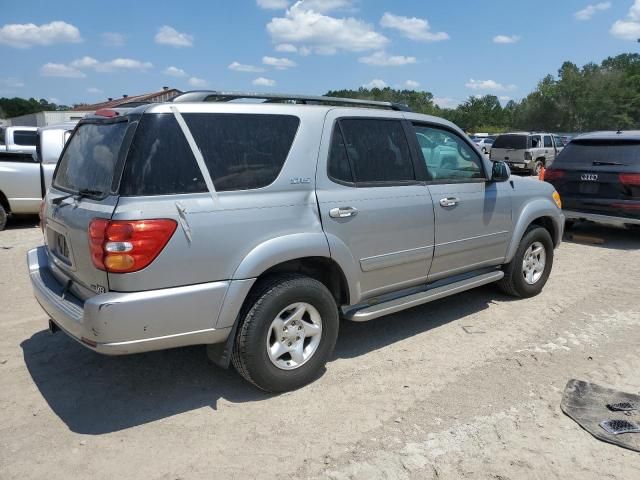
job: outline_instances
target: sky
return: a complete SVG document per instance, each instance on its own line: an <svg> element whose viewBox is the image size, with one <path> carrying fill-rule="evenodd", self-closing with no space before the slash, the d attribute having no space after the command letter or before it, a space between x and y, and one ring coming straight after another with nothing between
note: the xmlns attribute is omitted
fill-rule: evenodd
<svg viewBox="0 0 640 480"><path fill-rule="evenodd" d="M183 90L206 89L321 94L333 89L384 86L430 91L440 106L454 106L472 95L496 94L503 101L525 97L547 73L555 74L565 60L581 65L626 52L640 53L640 0L587 1L583 0L453 0L446 2L431 0L240 0L163 1L24 0L3 2L0 29L0 96L44 98L59 104L92 103L127 94L134 95L160 90L165 85Z"/></svg>

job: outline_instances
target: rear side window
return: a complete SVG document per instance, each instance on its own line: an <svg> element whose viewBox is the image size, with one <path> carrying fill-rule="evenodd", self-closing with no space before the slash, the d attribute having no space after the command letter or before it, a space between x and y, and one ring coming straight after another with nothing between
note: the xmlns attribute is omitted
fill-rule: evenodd
<svg viewBox="0 0 640 480"><path fill-rule="evenodd" d="M514 149L518 150L527 148L527 137L524 135L499 135L496 139L492 146L493 148L500 149Z"/></svg>
<svg viewBox="0 0 640 480"><path fill-rule="evenodd" d="M553 147L553 145L552 140L550 136L544 136L544 146L545 148L549 148Z"/></svg>
<svg viewBox="0 0 640 480"><path fill-rule="evenodd" d="M37 131L21 130L14 130L13 135L14 140L14 144L22 146L37 146Z"/></svg>
<svg viewBox="0 0 640 480"><path fill-rule="evenodd" d="M331 146L329 155L328 166L328 173L331 178L340 182L354 183L353 175L347 154L346 145L339 124L336 124L332 136Z"/></svg>
<svg viewBox="0 0 640 480"><path fill-rule="evenodd" d="M342 119L339 123L347 156L357 183L384 182L398 182L411 181L416 179L407 139L401 122L396 120L360 119ZM339 168L347 175L345 166L335 167ZM330 174L333 168L330 161Z"/></svg>
<svg viewBox="0 0 640 480"><path fill-rule="evenodd" d="M123 121L115 123L91 124L81 125L71 139L60 161L53 183L54 187L67 191L76 192L83 190L91 191L97 196L103 196L109 192L120 150L128 123Z"/></svg>
<svg viewBox="0 0 640 480"><path fill-rule="evenodd" d="M202 154L217 191L247 190L265 187L273 182L279 174L287 157L299 125L299 119L293 116L277 115L187 113L183 116ZM121 195L157 195L206 192L206 186L191 150L173 114L150 114L142 117L127 160L121 186Z"/></svg>
<svg viewBox="0 0 640 480"><path fill-rule="evenodd" d="M631 166L640 167L640 141L592 140L574 140L569 142L559 156L554 165L567 164L580 164L586 166L592 166L600 164L609 165Z"/></svg>
<svg viewBox="0 0 640 480"><path fill-rule="evenodd" d="M528 142L528 148L541 148L542 146L542 140L541 136L537 135L533 135L535 136L530 136Z"/></svg>

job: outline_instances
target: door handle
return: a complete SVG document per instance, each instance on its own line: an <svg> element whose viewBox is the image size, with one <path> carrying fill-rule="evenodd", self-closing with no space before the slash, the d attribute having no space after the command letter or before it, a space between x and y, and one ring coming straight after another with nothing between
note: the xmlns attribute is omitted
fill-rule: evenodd
<svg viewBox="0 0 640 480"><path fill-rule="evenodd" d="M440 201L440 205L443 207L451 207L455 206L459 203L459 199L456 197L445 197L447 198L442 198Z"/></svg>
<svg viewBox="0 0 640 480"><path fill-rule="evenodd" d="M338 208L334 208L329 211L329 216L332 218L346 218L355 216L358 212L356 208L352 207L342 207Z"/></svg>

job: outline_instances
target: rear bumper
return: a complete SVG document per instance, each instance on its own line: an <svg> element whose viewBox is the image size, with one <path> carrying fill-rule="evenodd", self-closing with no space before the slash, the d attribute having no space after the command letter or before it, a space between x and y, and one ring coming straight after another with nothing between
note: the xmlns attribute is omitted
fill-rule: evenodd
<svg viewBox="0 0 640 480"><path fill-rule="evenodd" d="M91 297L84 301L67 292L50 271L48 254L45 247L39 247L27 253L29 273L35 297L42 307L61 330L85 346L99 353L110 355L122 355L199 344L213 344L226 341L232 326L216 327L220 314L233 315L234 308L229 308L225 301L232 302L234 306L241 302L239 296L251 286L245 284L229 289L230 285L238 282L225 281L142 292L126 293L111 292ZM234 292L235 299L228 298L227 292Z"/></svg>
<svg viewBox="0 0 640 480"><path fill-rule="evenodd" d="M627 224L628 225L640 225L640 219L600 214L592 213L587 213L576 211L564 210L563 212L567 220L587 220L599 223L617 225Z"/></svg>

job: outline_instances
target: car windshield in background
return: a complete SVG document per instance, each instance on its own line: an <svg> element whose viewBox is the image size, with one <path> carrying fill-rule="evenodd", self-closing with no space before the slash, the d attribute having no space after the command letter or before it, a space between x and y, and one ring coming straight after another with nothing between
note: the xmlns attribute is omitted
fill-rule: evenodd
<svg viewBox="0 0 640 480"><path fill-rule="evenodd" d="M13 134L14 142L16 145L23 146L36 146L38 142L37 143L38 136L37 131L21 130L15 130Z"/></svg>
<svg viewBox="0 0 640 480"><path fill-rule="evenodd" d="M498 149L527 149L527 136L523 135L502 135L497 137L497 138L491 147Z"/></svg>
<svg viewBox="0 0 640 480"><path fill-rule="evenodd" d="M54 187L71 192L90 192L96 196L105 196L110 190L111 184L120 149L128 123L124 121L115 123L93 124L82 124L72 137L66 150L61 160L53 183Z"/></svg>
<svg viewBox="0 0 640 480"><path fill-rule="evenodd" d="M595 164L633 166L640 167L640 141L604 140L574 140L567 145L558 158L558 162L581 164L591 166Z"/></svg>

